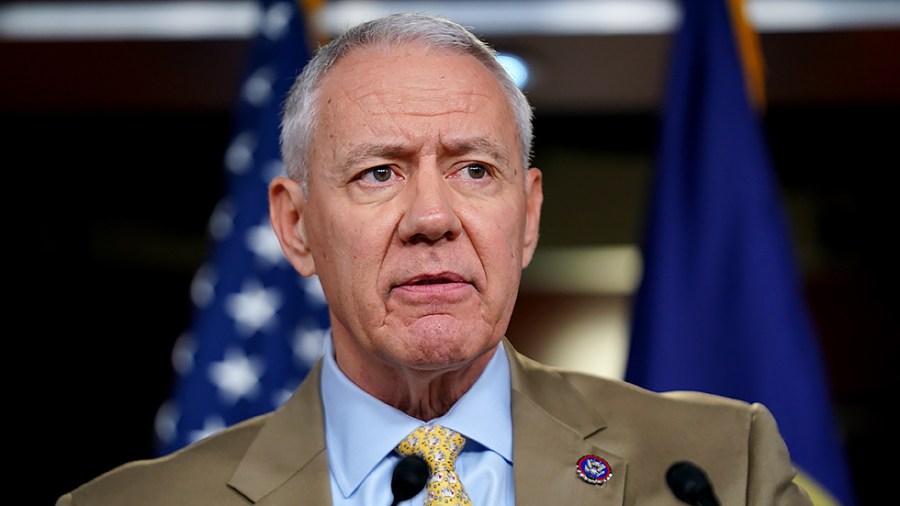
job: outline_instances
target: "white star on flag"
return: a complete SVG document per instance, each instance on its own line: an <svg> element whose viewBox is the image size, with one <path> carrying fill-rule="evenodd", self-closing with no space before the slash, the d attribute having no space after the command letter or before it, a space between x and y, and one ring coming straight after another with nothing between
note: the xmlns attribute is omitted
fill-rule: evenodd
<svg viewBox="0 0 900 506"><path fill-rule="evenodd" d="M242 398L255 398L259 393L259 379L265 369L261 359L254 357L249 357L239 348L229 348L222 361L212 363L209 367L210 380L218 387L220 396L224 402L232 405Z"/></svg>
<svg viewBox="0 0 900 506"><path fill-rule="evenodd" d="M269 266L273 266L285 260L280 244L270 224L268 217L258 225L249 229L246 235L247 247L252 252Z"/></svg>
<svg viewBox="0 0 900 506"><path fill-rule="evenodd" d="M246 282L241 292L229 296L225 304L227 312L235 321L239 330L244 336L248 336L266 327L270 326L278 308L281 304L281 297L277 290L264 288L259 282L254 280Z"/></svg>

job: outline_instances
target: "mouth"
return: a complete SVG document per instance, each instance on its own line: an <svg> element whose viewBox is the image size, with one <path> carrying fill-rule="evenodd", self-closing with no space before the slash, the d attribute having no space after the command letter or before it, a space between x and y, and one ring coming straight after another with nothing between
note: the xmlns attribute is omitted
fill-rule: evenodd
<svg viewBox="0 0 900 506"><path fill-rule="evenodd" d="M438 273L430 273L417 275L403 280L392 287L391 293L400 300L410 304L425 304L432 305L437 304L441 305L461 302L471 296L475 287L473 283L460 274L451 272L442 272Z"/></svg>
<svg viewBox="0 0 900 506"><path fill-rule="evenodd" d="M444 284L448 284L469 283L462 275L450 272L442 272L444 273L418 275L401 282L395 286L420 286Z"/></svg>

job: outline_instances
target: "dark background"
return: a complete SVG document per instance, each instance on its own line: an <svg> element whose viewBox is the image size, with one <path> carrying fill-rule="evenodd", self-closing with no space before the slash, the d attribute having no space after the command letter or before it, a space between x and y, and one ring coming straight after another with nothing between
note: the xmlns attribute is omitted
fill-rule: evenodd
<svg viewBox="0 0 900 506"><path fill-rule="evenodd" d="M0 119L6 187L13 287L10 375L22 401L12 405L7 420L26 424L24 473L39 478L36 504L51 504L59 494L122 462L152 456L153 419L171 384L170 350L190 321L189 283L207 253L206 221L225 188L221 160L231 132L231 114L247 48L247 40L71 41L0 39ZM873 504L892 491L892 465L881 464L896 436L888 433L888 405L896 401L898 383L896 297L899 276L895 254L898 153L900 98L900 30L884 29L762 35L768 66L769 101L765 126L793 231L808 300L822 343L838 417L845 437L860 505ZM548 194L573 192L573 180L544 153L570 152L589 163L593 157L626 159L635 168L632 181L645 182L650 178L667 35L628 38L494 37L496 46L538 55L557 46L585 48L594 63L577 69L586 74L606 70L595 102L569 103L553 79L567 80L563 71L549 73L530 93L536 105L536 161L544 170ZM639 239L645 201L641 190L617 196L616 181L599 178L598 198L579 203L547 199L541 246L635 244ZM584 231L584 221L571 218L586 213L592 226ZM525 326L525 320L514 319L510 333Z"/></svg>

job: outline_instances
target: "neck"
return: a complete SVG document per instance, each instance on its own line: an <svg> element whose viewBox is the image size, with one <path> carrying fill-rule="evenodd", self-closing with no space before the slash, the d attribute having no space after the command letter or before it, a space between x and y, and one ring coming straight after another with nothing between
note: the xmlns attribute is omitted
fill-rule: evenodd
<svg viewBox="0 0 900 506"><path fill-rule="evenodd" d="M429 421L446 414L459 399L467 392L480 376L499 347L495 347L465 363L437 369L423 369L381 361L367 364L363 367L356 367L336 348L336 362L344 374L359 387L380 400L413 417L423 421Z"/></svg>

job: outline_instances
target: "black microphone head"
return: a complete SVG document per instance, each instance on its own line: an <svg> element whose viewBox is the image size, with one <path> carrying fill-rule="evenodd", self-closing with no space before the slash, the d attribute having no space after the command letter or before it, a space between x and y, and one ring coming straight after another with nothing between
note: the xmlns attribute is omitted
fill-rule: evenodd
<svg viewBox="0 0 900 506"><path fill-rule="evenodd" d="M699 504L707 504L707 500L714 497L710 481L704 471L696 465L687 461L680 461L672 465L666 473L666 480L668 485L677 498L686 503L694 505Z"/></svg>
<svg viewBox="0 0 900 506"><path fill-rule="evenodd" d="M409 499L415 496L418 492L424 488L429 478L430 472L429 468L425 460L418 456L412 455L406 457L400 461L394 469L392 477L391 486L395 504Z"/></svg>

